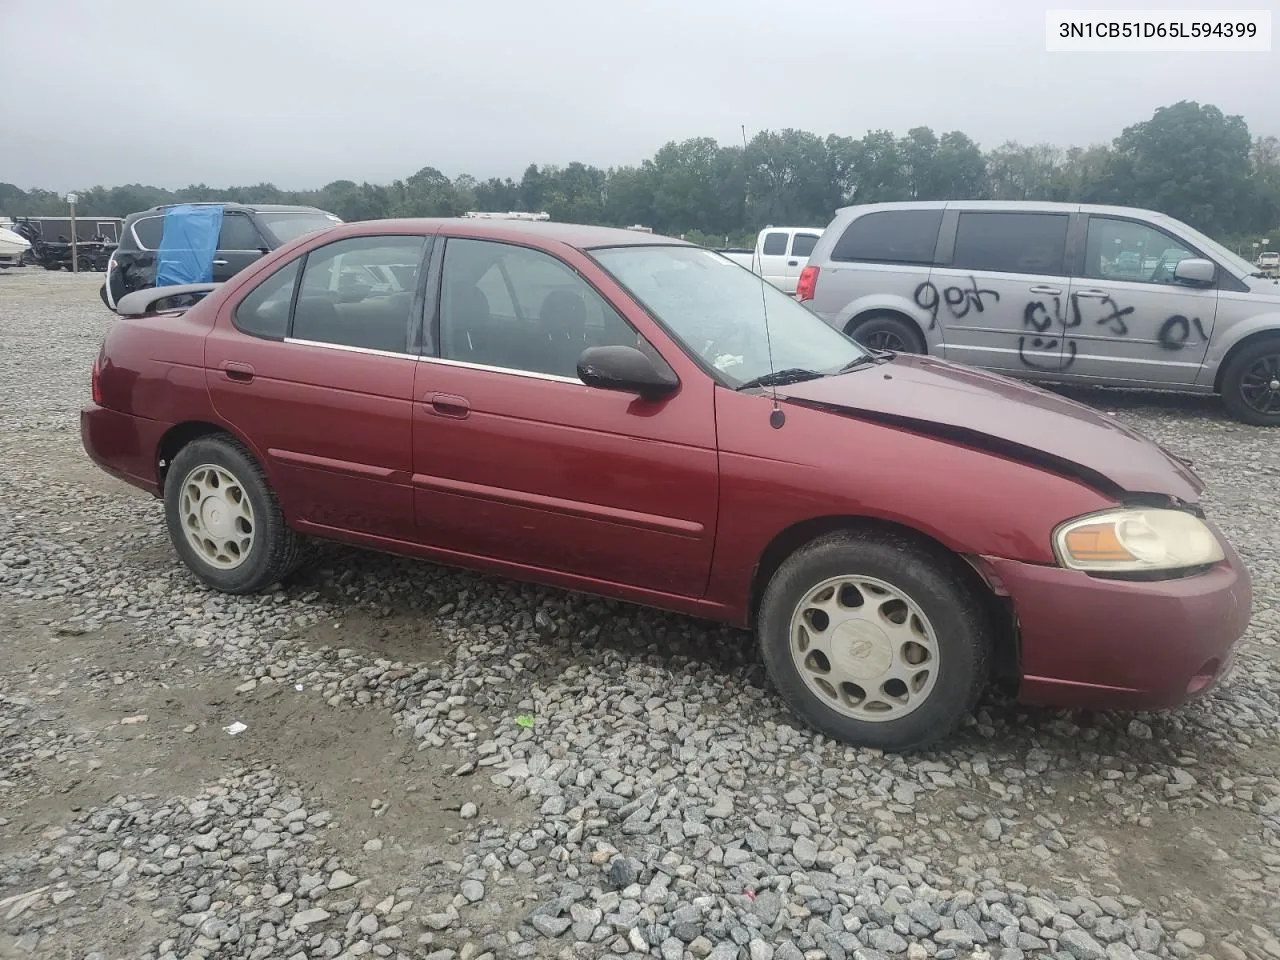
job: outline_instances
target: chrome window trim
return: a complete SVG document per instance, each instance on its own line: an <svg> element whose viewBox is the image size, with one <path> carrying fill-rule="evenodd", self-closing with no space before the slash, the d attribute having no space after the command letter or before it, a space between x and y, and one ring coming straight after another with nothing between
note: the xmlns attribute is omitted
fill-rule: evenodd
<svg viewBox="0 0 1280 960"><path fill-rule="evenodd" d="M495 366L432 356L417 355L406 352L386 351L349 345L310 340L301 338L286 337L281 342L303 346L322 348L353 353L437 364L494 373L511 375L554 382L585 386L581 380L575 377L567 377L534 371Z"/></svg>
<svg viewBox="0 0 1280 960"><path fill-rule="evenodd" d="M585 386L584 382L576 377L567 377L535 371L489 365L425 355L417 358L421 362L432 363L494 373L511 375L534 379Z"/></svg>

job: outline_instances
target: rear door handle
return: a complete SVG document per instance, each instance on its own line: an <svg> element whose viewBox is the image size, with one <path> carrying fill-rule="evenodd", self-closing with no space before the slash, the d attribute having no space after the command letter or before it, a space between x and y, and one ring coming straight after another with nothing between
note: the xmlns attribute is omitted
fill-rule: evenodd
<svg viewBox="0 0 1280 960"><path fill-rule="evenodd" d="M255 376L255 371L252 365L247 363L232 361L226 361L222 363L221 367L226 377L230 380L238 382L251 382Z"/></svg>
<svg viewBox="0 0 1280 960"><path fill-rule="evenodd" d="M436 415L457 419L468 419L471 409L469 402L464 398L459 396L440 393L429 393L424 399Z"/></svg>
<svg viewBox="0 0 1280 960"><path fill-rule="evenodd" d="M228 261L224 259L214 259L212 262L213 265L218 265L220 266L228 264Z"/></svg>
<svg viewBox="0 0 1280 960"><path fill-rule="evenodd" d="M1030 293L1046 295L1060 296L1062 292L1061 289L1043 285L1030 287Z"/></svg>
<svg viewBox="0 0 1280 960"><path fill-rule="evenodd" d="M1105 299L1108 295L1105 291L1099 290L1082 290L1074 293L1074 296L1079 298L1096 299Z"/></svg>
<svg viewBox="0 0 1280 960"><path fill-rule="evenodd" d="M799 264L798 260L790 260L789 262L788 260L788 265L793 267L798 265Z"/></svg>

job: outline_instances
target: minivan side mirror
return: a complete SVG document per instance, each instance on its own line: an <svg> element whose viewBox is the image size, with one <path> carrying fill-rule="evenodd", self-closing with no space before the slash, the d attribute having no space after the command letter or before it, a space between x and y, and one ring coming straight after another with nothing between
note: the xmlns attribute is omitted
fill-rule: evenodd
<svg viewBox="0 0 1280 960"><path fill-rule="evenodd" d="M1181 282L1198 285L1212 284L1216 275L1216 267L1210 260L1199 258L1189 258L1178 261L1174 271L1174 278Z"/></svg>
<svg viewBox="0 0 1280 960"><path fill-rule="evenodd" d="M586 384L597 388L637 393L646 400L657 400L670 394L678 388L680 382L673 372L659 369L647 355L635 347L618 345L590 347L583 352L577 364L577 375Z"/></svg>

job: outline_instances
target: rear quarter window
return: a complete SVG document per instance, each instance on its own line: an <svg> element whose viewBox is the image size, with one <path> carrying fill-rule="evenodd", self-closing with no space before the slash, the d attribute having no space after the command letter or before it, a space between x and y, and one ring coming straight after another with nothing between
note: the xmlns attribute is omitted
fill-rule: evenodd
<svg viewBox="0 0 1280 960"><path fill-rule="evenodd" d="M157 250L160 245L163 233L163 216L153 216L140 218L133 223L131 229L137 244L141 249L152 250Z"/></svg>
<svg viewBox="0 0 1280 960"><path fill-rule="evenodd" d="M859 217L849 224L832 249L831 259L835 261L913 264L932 264L943 213L941 209L872 212Z"/></svg>

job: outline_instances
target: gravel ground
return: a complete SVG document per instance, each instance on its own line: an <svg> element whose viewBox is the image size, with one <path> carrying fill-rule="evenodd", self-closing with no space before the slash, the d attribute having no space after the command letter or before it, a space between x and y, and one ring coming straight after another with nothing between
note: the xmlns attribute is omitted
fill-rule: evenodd
<svg viewBox="0 0 1280 960"><path fill-rule="evenodd" d="M159 504L103 475L83 457L76 427L92 357L110 320L95 293L101 278L26 270L0 273L0 788L0 956L87 959L430 957L434 960L606 956L772 960L923 958L1280 958L1280 546L1280 436L1227 421L1213 399L1087 391L1077 393L1192 458L1209 484L1207 507L1237 544L1255 578L1256 610L1238 669L1225 689L1176 713L1148 715L1030 711L992 697L954 739L928 754L900 758L834 744L798 726L773 697L746 635L686 618L342 548L328 548L279 591L250 599L215 595L198 586L170 552Z"/></svg>

